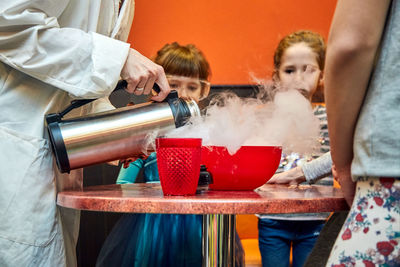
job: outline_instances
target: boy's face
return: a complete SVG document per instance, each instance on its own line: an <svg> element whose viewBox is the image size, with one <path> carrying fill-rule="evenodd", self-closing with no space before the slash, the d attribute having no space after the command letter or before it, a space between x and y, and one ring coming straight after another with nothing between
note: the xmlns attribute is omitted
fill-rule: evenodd
<svg viewBox="0 0 400 267"><path fill-rule="evenodd" d="M207 97L210 89L210 83L206 81L197 78L181 76L173 75L167 75L168 82L172 90L177 90L179 98L187 99L191 99L197 102L206 97Z"/></svg>
<svg viewBox="0 0 400 267"><path fill-rule="evenodd" d="M282 56L280 68L279 68L278 72L280 84L284 89L293 89L297 90L308 99L310 100L312 96L318 88L318 86L322 79L322 73L319 67L316 53L313 52L311 48L304 43L298 43L286 49Z"/></svg>

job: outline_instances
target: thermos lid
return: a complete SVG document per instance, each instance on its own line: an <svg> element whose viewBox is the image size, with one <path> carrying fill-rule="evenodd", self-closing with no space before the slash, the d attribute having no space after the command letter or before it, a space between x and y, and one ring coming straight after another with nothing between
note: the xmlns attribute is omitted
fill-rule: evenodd
<svg viewBox="0 0 400 267"><path fill-rule="evenodd" d="M177 93L176 91L172 91L167 98L167 101L170 106L172 112L174 116L176 129L186 124L188 120L192 117L196 117L201 115L200 110L197 104L194 100L191 100L181 99L177 97ZM174 96L176 93L176 97Z"/></svg>
<svg viewBox="0 0 400 267"><path fill-rule="evenodd" d="M190 111L191 117L197 117L201 116L201 113L199 108L197 104L194 100L190 100L186 102Z"/></svg>

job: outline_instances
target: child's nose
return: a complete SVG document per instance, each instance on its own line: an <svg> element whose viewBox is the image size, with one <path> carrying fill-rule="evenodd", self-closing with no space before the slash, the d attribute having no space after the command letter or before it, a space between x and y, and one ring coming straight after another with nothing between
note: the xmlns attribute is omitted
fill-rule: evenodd
<svg viewBox="0 0 400 267"><path fill-rule="evenodd" d="M188 96L188 95L185 89L181 87L180 87L178 91L178 94L180 98L187 98Z"/></svg>
<svg viewBox="0 0 400 267"><path fill-rule="evenodd" d="M296 81L303 81L304 79L304 73L300 71L296 72L296 73L295 77Z"/></svg>

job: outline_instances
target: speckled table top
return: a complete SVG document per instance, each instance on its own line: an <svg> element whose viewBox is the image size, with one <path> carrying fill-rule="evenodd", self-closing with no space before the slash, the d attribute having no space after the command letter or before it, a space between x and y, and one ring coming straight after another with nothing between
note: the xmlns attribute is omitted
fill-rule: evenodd
<svg viewBox="0 0 400 267"><path fill-rule="evenodd" d="M292 188L286 185L263 185L263 191L220 191L208 190L192 196L163 196L160 184L150 184L104 185L100 186L86 187L80 191L66 191L58 193L57 204L64 207L82 210L113 212L136 213L206 214L228 214L285 213L328 212L348 209L340 189L324 186L314 186L303 188Z"/></svg>

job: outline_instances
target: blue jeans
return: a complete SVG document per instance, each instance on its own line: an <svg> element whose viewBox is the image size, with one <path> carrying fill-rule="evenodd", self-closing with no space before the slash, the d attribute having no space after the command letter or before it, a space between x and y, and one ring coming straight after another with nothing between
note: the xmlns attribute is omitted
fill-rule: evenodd
<svg viewBox="0 0 400 267"><path fill-rule="evenodd" d="M262 263L263 267L285 267L290 265L290 250L292 245L293 255L292 267L302 267L313 247L325 222L321 220L315 221L295 221L283 220L259 219L258 223L259 237L259 247L262 259Z"/></svg>

